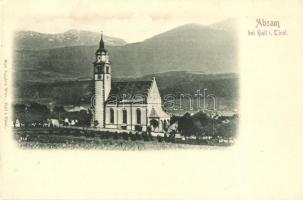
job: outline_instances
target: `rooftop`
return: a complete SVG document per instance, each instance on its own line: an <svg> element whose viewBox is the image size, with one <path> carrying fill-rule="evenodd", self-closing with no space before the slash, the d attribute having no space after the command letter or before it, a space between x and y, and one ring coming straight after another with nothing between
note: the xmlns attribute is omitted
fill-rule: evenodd
<svg viewBox="0 0 303 200"><path fill-rule="evenodd" d="M152 80L148 81L124 81L112 82L112 86L107 103L146 103L146 98L148 94L149 89L150 89L152 84Z"/></svg>

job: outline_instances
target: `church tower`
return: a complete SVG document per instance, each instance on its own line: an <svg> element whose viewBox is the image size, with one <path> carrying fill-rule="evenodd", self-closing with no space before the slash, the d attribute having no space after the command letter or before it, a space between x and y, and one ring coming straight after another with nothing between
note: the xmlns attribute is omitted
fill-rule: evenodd
<svg viewBox="0 0 303 200"><path fill-rule="evenodd" d="M101 37L99 45L99 47L95 53L96 59L94 63L94 79L95 91L94 89L95 100L94 121L97 121L98 123L97 127L104 128L105 128L105 102L107 99L111 89L111 66L110 64L108 51L105 48L103 39L103 35L101 32Z"/></svg>

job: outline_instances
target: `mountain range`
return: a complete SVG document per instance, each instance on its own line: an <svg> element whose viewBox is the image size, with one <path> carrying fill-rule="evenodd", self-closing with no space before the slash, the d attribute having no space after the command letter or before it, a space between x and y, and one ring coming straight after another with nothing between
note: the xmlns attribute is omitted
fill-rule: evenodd
<svg viewBox="0 0 303 200"><path fill-rule="evenodd" d="M63 33L55 34L50 34L42 33L31 31L21 31L17 32L14 36L15 50L37 50L50 49L66 47L79 46L86 46L95 45L99 43L100 39L100 33L93 32L89 31L85 31L75 30L71 29ZM117 38L112 37L104 35L104 40L107 45L114 46L121 46L127 44L123 39Z"/></svg>
<svg viewBox="0 0 303 200"><path fill-rule="evenodd" d="M195 24L187 24L149 38L141 42L133 43L127 43L122 39L104 36L106 47L109 51L112 67L113 77L137 77L157 73L172 71L196 71L207 74L212 73L237 73L237 38L235 32L235 27L232 20L227 20L222 22L207 26ZM92 77L92 73L93 67L92 63L95 59L95 52L100 38L100 34L86 31L78 31L73 30L60 34L44 34L32 32L20 32L15 35L15 51L14 55L15 77L19 80L31 80L42 81L74 79L88 79Z"/></svg>
<svg viewBox="0 0 303 200"><path fill-rule="evenodd" d="M105 45L109 52L112 65L113 80L150 80L152 76L156 77L162 98L171 94L177 97L184 93L194 95L196 91L206 89L217 97L218 107L222 110L233 110L237 108L238 96L238 84L239 80L237 62L237 36L233 19L206 26L195 24L186 24L136 43L127 43L122 39L104 35ZM29 31L22 31L15 34L14 65L14 83L15 103L21 103L33 101L44 104L69 105L89 104L93 86L92 77L95 54L100 38L100 33L85 31L72 30L59 34L46 34ZM179 111L173 109L173 113Z"/></svg>

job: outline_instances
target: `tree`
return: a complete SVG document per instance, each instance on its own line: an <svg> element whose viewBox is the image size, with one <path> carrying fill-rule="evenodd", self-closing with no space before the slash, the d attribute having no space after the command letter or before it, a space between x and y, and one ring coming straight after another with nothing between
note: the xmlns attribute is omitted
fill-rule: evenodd
<svg viewBox="0 0 303 200"><path fill-rule="evenodd" d="M231 120L230 121L230 122L227 127L226 130L226 138L228 139L228 143L230 143L230 139L235 137L237 132L238 120L239 119L235 118Z"/></svg>
<svg viewBox="0 0 303 200"><path fill-rule="evenodd" d="M27 117L27 109L26 105L22 104L18 104L14 105L14 121L16 120L17 119L18 119L20 123L24 123L26 121ZM14 126L15 126L15 122L14 122Z"/></svg>
<svg viewBox="0 0 303 200"><path fill-rule="evenodd" d="M206 133L211 133L212 123L211 119L204 113L203 112L199 112L192 116L188 113L187 113L183 116L179 118L178 123L178 130L187 140L187 137L194 135L199 139L202 136L208 134Z"/></svg>
<svg viewBox="0 0 303 200"><path fill-rule="evenodd" d="M89 127L91 123L93 118L93 113L91 109L88 109L88 115L89 125L88 125Z"/></svg>
<svg viewBox="0 0 303 200"><path fill-rule="evenodd" d="M61 113L59 112L63 113L65 112L65 111L63 106L55 106L53 109L53 113Z"/></svg>
<svg viewBox="0 0 303 200"><path fill-rule="evenodd" d="M175 122L179 122L177 121L181 118L180 117L173 115L170 119L170 125L174 124Z"/></svg>
<svg viewBox="0 0 303 200"><path fill-rule="evenodd" d="M200 122L199 129L199 130L196 135L196 137L197 137L206 136L204 135L212 136L213 134L213 127L214 119L211 119L206 113L202 112L199 112L192 116Z"/></svg>
<svg viewBox="0 0 303 200"><path fill-rule="evenodd" d="M90 124L91 120L88 112L84 110L82 110L76 113L77 114L76 118L78 118L78 125L81 126L90 126Z"/></svg>
<svg viewBox="0 0 303 200"><path fill-rule="evenodd" d="M209 123L210 119L207 115L206 113L199 111L201 112L198 112L192 116L197 119L201 122L202 125L207 125Z"/></svg>
<svg viewBox="0 0 303 200"><path fill-rule="evenodd" d="M228 140L228 143L230 143L230 139L235 137L237 132L238 120L238 118L236 117L230 117L228 118L229 122L227 123L221 123L218 127L217 135L224 138Z"/></svg>
<svg viewBox="0 0 303 200"><path fill-rule="evenodd" d="M217 130L216 135L220 137L224 137L225 135L226 125L222 124L220 124L217 128Z"/></svg>
<svg viewBox="0 0 303 200"><path fill-rule="evenodd" d="M56 119L60 120L61 117L62 119L62 115L67 111L65 111L63 106L55 106L53 109L52 114L51 112L51 117Z"/></svg>
<svg viewBox="0 0 303 200"><path fill-rule="evenodd" d="M190 136L193 135L195 127L194 129L194 123L193 118L189 115L191 114L187 113L185 115L179 118L178 123L178 130L181 134L182 135L186 138L185 139Z"/></svg>
<svg viewBox="0 0 303 200"><path fill-rule="evenodd" d="M31 103L29 107L27 108L28 112L27 118L27 122L31 123L36 122L42 123L48 119L50 115L50 111L47 106L39 104L34 102L35 103Z"/></svg>

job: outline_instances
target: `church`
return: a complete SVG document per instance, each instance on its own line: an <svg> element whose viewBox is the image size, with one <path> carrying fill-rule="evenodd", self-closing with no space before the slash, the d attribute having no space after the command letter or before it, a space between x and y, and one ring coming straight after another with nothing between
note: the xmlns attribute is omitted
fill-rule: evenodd
<svg viewBox="0 0 303 200"><path fill-rule="evenodd" d="M161 98L155 77L151 80L141 81L120 81L118 82L112 81L111 72L112 70L108 52L105 48L102 33L101 35L101 39L99 43L99 47L95 53L96 59L94 63L94 111L93 120L94 124L97 128L130 130L137 131L144 131L151 130L155 132L164 132L168 126L170 117L167 113L163 111Z"/></svg>

